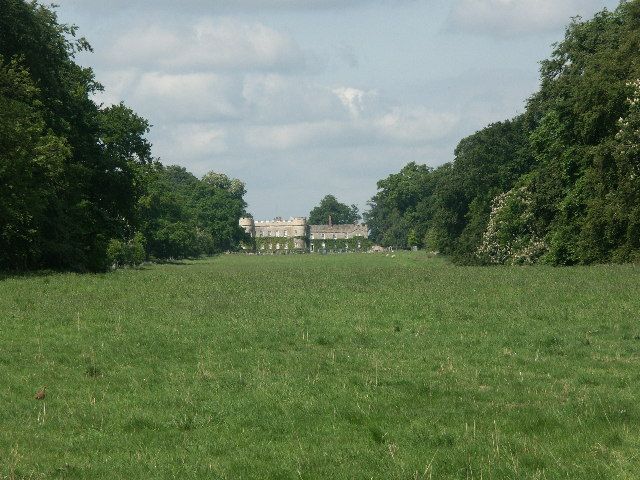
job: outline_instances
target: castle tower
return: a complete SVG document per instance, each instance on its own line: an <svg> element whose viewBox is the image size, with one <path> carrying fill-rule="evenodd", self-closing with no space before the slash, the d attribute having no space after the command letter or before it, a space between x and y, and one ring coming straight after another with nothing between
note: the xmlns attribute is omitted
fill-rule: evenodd
<svg viewBox="0 0 640 480"><path fill-rule="evenodd" d="M255 226L254 219L251 217L244 217L240 219L239 224L245 231L248 234L253 238L255 237Z"/></svg>
<svg viewBox="0 0 640 480"><path fill-rule="evenodd" d="M307 223L307 219L303 217L295 217L290 220L293 229L292 236L297 237L306 237L308 233Z"/></svg>
<svg viewBox="0 0 640 480"><path fill-rule="evenodd" d="M296 217L291 220L292 227L294 239L294 248L301 250L307 248L308 228L307 219L303 217Z"/></svg>

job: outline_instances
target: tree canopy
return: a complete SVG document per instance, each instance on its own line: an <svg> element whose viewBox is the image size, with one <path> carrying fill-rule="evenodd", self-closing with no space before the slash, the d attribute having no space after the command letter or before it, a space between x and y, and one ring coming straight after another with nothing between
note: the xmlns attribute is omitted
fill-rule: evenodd
<svg viewBox="0 0 640 480"><path fill-rule="evenodd" d="M354 205L349 206L338 201L334 195L326 195L320 202L320 204L312 209L309 215L308 222L311 224L328 224L330 216L332 224L352 224L358 222L361 218L358 207Z"/></svg>

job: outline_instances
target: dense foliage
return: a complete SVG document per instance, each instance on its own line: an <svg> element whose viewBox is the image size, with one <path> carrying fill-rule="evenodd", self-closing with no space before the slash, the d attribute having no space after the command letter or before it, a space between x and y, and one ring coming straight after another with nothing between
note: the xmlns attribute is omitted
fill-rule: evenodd
<svg viewBox="0 0 640 480"><path fill-rule="evenodd" d="M321 200L320 204L312 209L309 215L308 222L312 225L317 225L328 224L330 216L332 224L352 224L357 222L362 218L359 214L358 207L354 205L349 206L338 201L334 195L327 195Z"/></svg>
<svg viewBox="0 0 640 480"><path fill-rule="evenodd" d="M241 236L236 224L244 208L244 188L240 182L191 179L192 189L187 192L165 178L172 172L153 162L150 143L144 138L149 129L149 123L122 104L106 107L98 106L92 99L92 94L102 89L90 69L81 67L74 62L76 52L91 49L86 40L75 37L76 27L59 24L53 9L23 0L2 0L0 4L0 269L57 268L83 270L102 270L113 264L139 262L141 245L156 257L176 257L214 252L234 247ZM171 188L163 192L161 184L169 182Z"/></svg>
<svg viewBox="0 0 640 480"><path fill-rule="evenodd" d="M231 180L226 175L210 172L200 180L181 166L165 166L155 163L146 169L147 188L139 203L141 228L147 240L149 254L156 258L172 258L176 259L216 253L221 251L235 249L244 238L244 232L237 223L246 206L243 197L245 190L244 184L236 179Z"/></svg>
<svg viewBox="0 0 640 480"><path fill-rule="evenodd" d="M603 11L587 22L576 18L567 29L565 39L556 45L551 58L542 62L540 90L528 102L526 112L515 119L494 124L461 141L455 152L455 161L434 169L412 163L378 183L379 190L370 202L370 211L364 215L376 242L403 247L419 245L448 254L464 263L530 263L542 261L560 265L631 261L640 257L640 0L622 2L615 12Z"/></svg>

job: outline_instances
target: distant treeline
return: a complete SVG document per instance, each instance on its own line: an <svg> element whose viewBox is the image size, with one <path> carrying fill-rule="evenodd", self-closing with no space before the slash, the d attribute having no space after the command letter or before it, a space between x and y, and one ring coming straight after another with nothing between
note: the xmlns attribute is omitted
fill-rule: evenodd
<svg viewBox="0 0 640 480"><path fill-rule="evenodd" d="M181 258L213 253L232 248L244 237L237 221L245 209L243 183L212 172L199 180L181 167L165 167L152 157L150 144L145 137L149 129L149 123L123 104L107 107L96 105L91 96L102 88L91 70L74 63L75 53L92 49L85 39L75 37L76 27L60 24L51 8L22 0L1 0L0 5L0 269L23 270L46 268L100 271L114 264L137 263L150 256L157 258Z"/></svg>
<svg viewBox="0 0 640 480"><path fill-rule="evenodd" d="M622 2L615 12L602 11L589 21L574 20L567 29L564 40L556 45L551 58L541 63L541 89L529 99L525 113L511 120L493 124L461 141L456 150L454 161L435 169L413 163L378 183L379 192L370 200L370 210L365 216L373 237L379 243L404 247L416 245L450 255L459 262L490 264L542 262L559 265L638 261L640 254L640 0Z"/></svg>

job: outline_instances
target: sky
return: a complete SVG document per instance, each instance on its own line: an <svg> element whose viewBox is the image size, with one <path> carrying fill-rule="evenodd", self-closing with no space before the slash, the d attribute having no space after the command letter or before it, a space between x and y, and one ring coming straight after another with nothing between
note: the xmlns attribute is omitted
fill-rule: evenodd
<svg viewBox="0 0 640 480"><path fill-rule="evenodd" d="M92 67L105 89L95 100L106 105L123 101L153 125L149 135L154 155L166 165L181 165L198 176L214 170L246 182L248 209L257 219L306 215L326 194L333 194L343 203L358 205L363 212L379 181L413 161L434 167L453 160L458 141L491 123L511 118L524 111L526 100L537 90L539 62L550 55L553 43L561 40L569 20L578 14L586 19L604 8L615 9L619 0L109 0L57 0L59 21L76 24L95 52L77 57L80 64Z"/></svg>

